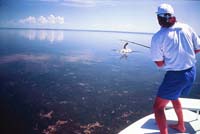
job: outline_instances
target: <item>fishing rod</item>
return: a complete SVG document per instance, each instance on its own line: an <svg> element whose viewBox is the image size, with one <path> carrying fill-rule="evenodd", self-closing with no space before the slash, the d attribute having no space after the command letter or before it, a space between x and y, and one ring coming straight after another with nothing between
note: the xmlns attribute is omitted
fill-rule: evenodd
<svg viewBox="0 0 200 134"><path fill-rule="evenodd" d="M141 46L148 48L150 48L150 47L136 42L125 40L120 40L128 43L130 43Z"/></svg>
<svg viewBox="0 0 200 134"><path fill-rule="evenodd" d="M122 39L120 40L126 42L126 43L124 46L125 49L128 44L127 43L131 43L137 45L147 48L151 48L150 47L136 42L126 40L122 40ZM200 38L200 35L197 36Z"/></svg>

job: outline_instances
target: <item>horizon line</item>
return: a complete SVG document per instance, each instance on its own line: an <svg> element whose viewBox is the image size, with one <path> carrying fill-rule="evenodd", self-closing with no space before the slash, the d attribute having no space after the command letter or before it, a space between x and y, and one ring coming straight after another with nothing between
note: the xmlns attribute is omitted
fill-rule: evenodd
<svg viewBox="0 0 200 134"><path fill-rule="evenodd" d="M15 29L30 30L55 30L60 31L58 30L65 31L80 31L81 33L81 31L85 32L83 31L88 32L105 32L116 33L120 33L135 34L145 34L152 35L155 33L147 32L141 32L135 31L137 32L129 31L123 31L115 30L117 31L113 30L100 30L96 29L98 30L92 29L62 29L48 28L19 28L15 27L17 28L13 27L0 27L0 29Z"/></svg>

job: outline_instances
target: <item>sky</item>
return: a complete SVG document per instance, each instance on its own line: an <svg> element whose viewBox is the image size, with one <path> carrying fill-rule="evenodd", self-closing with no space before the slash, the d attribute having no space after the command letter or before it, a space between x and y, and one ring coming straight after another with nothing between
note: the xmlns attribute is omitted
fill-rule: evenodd
<svg viewBox="0 0 200 134"><path fill-rule="evenodd" d="M193 27L193 29L200 35L200 25L199 21L200 5L200 0L0 0L0 27L13 28L39 28L62 29L74 29L107 30L121 31L140 32L148 32L153 33L159 30L160 26L158 24L155 12L156 12L158 6L162 3L167 3L172 5L175 11L175 15L178 21L186 23Z"/></svg>

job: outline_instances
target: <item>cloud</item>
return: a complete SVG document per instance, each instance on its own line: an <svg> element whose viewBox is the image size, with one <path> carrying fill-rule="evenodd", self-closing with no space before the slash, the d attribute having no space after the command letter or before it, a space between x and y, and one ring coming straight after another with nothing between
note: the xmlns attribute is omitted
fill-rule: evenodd
<svg viewBox="0 0 200 134"><path fill-rule="evenodd" d="M113 3L117 1L111 0L63 0L61 3L61 5L67 6L78 7L93 7L99 5L97 6L102 5L114 5Z"/></svg>
<svg viewBox="0 0 200 134"><path fill-rule="evenodd" d="M49 21L45 18L47 17L41 16L38 18L38 22L41 24L47 24L48 22Z"/></svg>
<svg viewBox="0 0 200 134"><path fill-rule="evenodd" d="M124 3L124 2L117 0L28 0L31 1L33 3L42 4L40 3L45 4L49 4L58 5L72 7L89 7L104 6L116 6L114 5L119 4Z"/></svg>
<svg viewBox="0 0 200 134"><path fill-rule="evenodd" d="M39 0L42 2L59 2L59 0Z"/></svg>
<svg viewBox="0 0 200 134"><path fill-rule="evenodd" d="M19 23L26 24L42 24L40 25L45 24L64 24L64 17L59 16L55 16L52 14L46 17L44 16L41 16L37 18L34 16L29 16L25 18L19 20Z"/></svg>
<svg viewBox="0 0 200 134"><path fill-rule="evenodd" d="M64 24L64 18L60 16L55 16L51 14L51 15L47 17L48 23L53 24Z"/></svg>
<svg viewBox="0 0 200 134"><path fill-rule="evenodd" d="M64 0L64 2L68 2L80 4L93 4L97 2L97 0Z"/></svg>
<svg viewBox="0 0 200 134"><path fill-rule="evenodd" d="M85 1L81 0L64 0L61 4L61 5L75 7L91 7L95 6L96 2L95 0L83 0Z"/></svg>
<svg viewBox="0 0 200 134"><path fill-rule="evenodd" d="M37 20L36 19L34 16L28 16L27 18L21 19L20 18L19 22L25 24L26 23L31 24L35 24Z"/></svg>

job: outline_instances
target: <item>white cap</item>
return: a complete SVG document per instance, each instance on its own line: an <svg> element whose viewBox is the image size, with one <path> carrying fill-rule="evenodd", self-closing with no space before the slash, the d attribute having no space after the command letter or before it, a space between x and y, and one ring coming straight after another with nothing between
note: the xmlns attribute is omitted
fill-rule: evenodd
<svg viewBox="0 0 200 134"><path fill-rule="evenodd" d="M163 14L168 13L172 15L174 14L174 10L171 5L163 3L164 4L161 4L158 8L158 9L156 13L159 14Z"/></svg>

